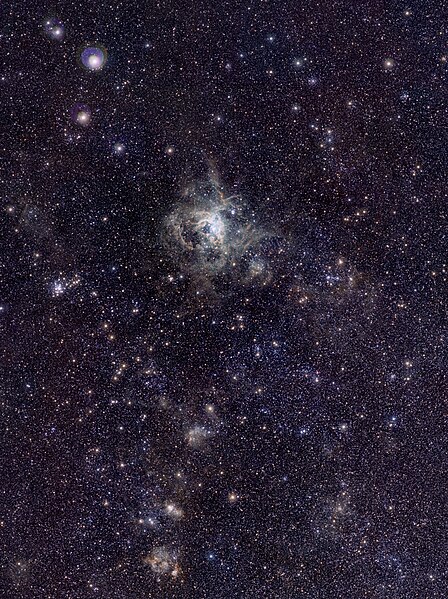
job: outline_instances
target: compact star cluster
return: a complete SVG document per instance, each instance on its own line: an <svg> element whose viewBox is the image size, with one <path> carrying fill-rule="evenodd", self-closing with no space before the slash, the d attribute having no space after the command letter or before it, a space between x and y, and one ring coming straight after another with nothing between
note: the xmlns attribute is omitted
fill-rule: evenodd
<svg viewBox="0 0 448 599"><path fill-rule="evenodd" d="M446 1L351 2L347 0L242 0L177 2L64 0L54 2L1 2L0 287L0 599L448 599L448 428L447 413L448 265L447 130L448 26Z"/></svg>

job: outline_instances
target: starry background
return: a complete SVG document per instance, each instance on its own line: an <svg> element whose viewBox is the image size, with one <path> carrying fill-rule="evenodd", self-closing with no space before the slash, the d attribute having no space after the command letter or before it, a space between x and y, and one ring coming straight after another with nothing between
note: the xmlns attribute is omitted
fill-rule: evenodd
<svg viewBox="0 0 448 599"><path fill-rule="evenodd" d="M34 2L1 3L0 136L0 388L1 394L0 595L8 598L88 598L445 599L448 595L446 353L447 239L446 219L448 16L443 2L372 1L356 4L342 0L249 2ZM95 64L84 61L84 49L93 48Z"/></svg>

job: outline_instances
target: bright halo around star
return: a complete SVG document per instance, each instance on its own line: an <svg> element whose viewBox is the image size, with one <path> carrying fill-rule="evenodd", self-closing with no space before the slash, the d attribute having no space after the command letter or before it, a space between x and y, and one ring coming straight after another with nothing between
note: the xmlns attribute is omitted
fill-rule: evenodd
<svg viewBox="0 0 448 599"><path fill-rule="evenodd" d="M107 51L104 47L96 45L89 46L84 47L81 51L80 56L81 64L88 70L93 71L97 71L101 70L104 66L107 60Z"/></svg>
<svg viewBox="0 0 448 599"><path fill-rule="evenodd" d="M50 17L44 21L43 27L45 34L49 39L57 41L63 41L65 34L65 29L63 23L54 17Z"/></svg>
<svg viewBox="0 0 448 599"><path fill-rule="evenodd" d="M71 112L71 117L74 122L79 125L86 127L90 124L92 115L90 107L87 105L78 103L72 107Z"/></svg>

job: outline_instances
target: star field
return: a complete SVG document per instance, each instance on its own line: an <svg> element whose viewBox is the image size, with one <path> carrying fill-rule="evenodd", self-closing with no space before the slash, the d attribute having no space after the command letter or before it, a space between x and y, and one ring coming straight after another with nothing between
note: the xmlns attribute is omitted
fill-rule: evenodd
<svg viewBox="0 0 448 599"><path fill-rule="evenodd" d="M134 0L29 2L6 2L1 11L0 122L0 398L2 467L0 477L0 598L13 599L447 599L448 593L447 255L448 13L442 1L357 3L344 1L138 2Z"/></svg>

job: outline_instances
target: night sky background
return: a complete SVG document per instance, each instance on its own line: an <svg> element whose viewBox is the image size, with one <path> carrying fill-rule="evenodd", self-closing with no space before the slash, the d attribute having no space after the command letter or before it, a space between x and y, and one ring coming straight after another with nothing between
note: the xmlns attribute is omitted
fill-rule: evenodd
<svg viewBox="0 0 448 599"><path fill-rule="evenodd" d="M0 597L7 599L182 599L447 599L448 593L447 257L448 9L445 2L302 0L194 2L142 0L36 2L2 2L0 9L0 427Z"/></svg>

